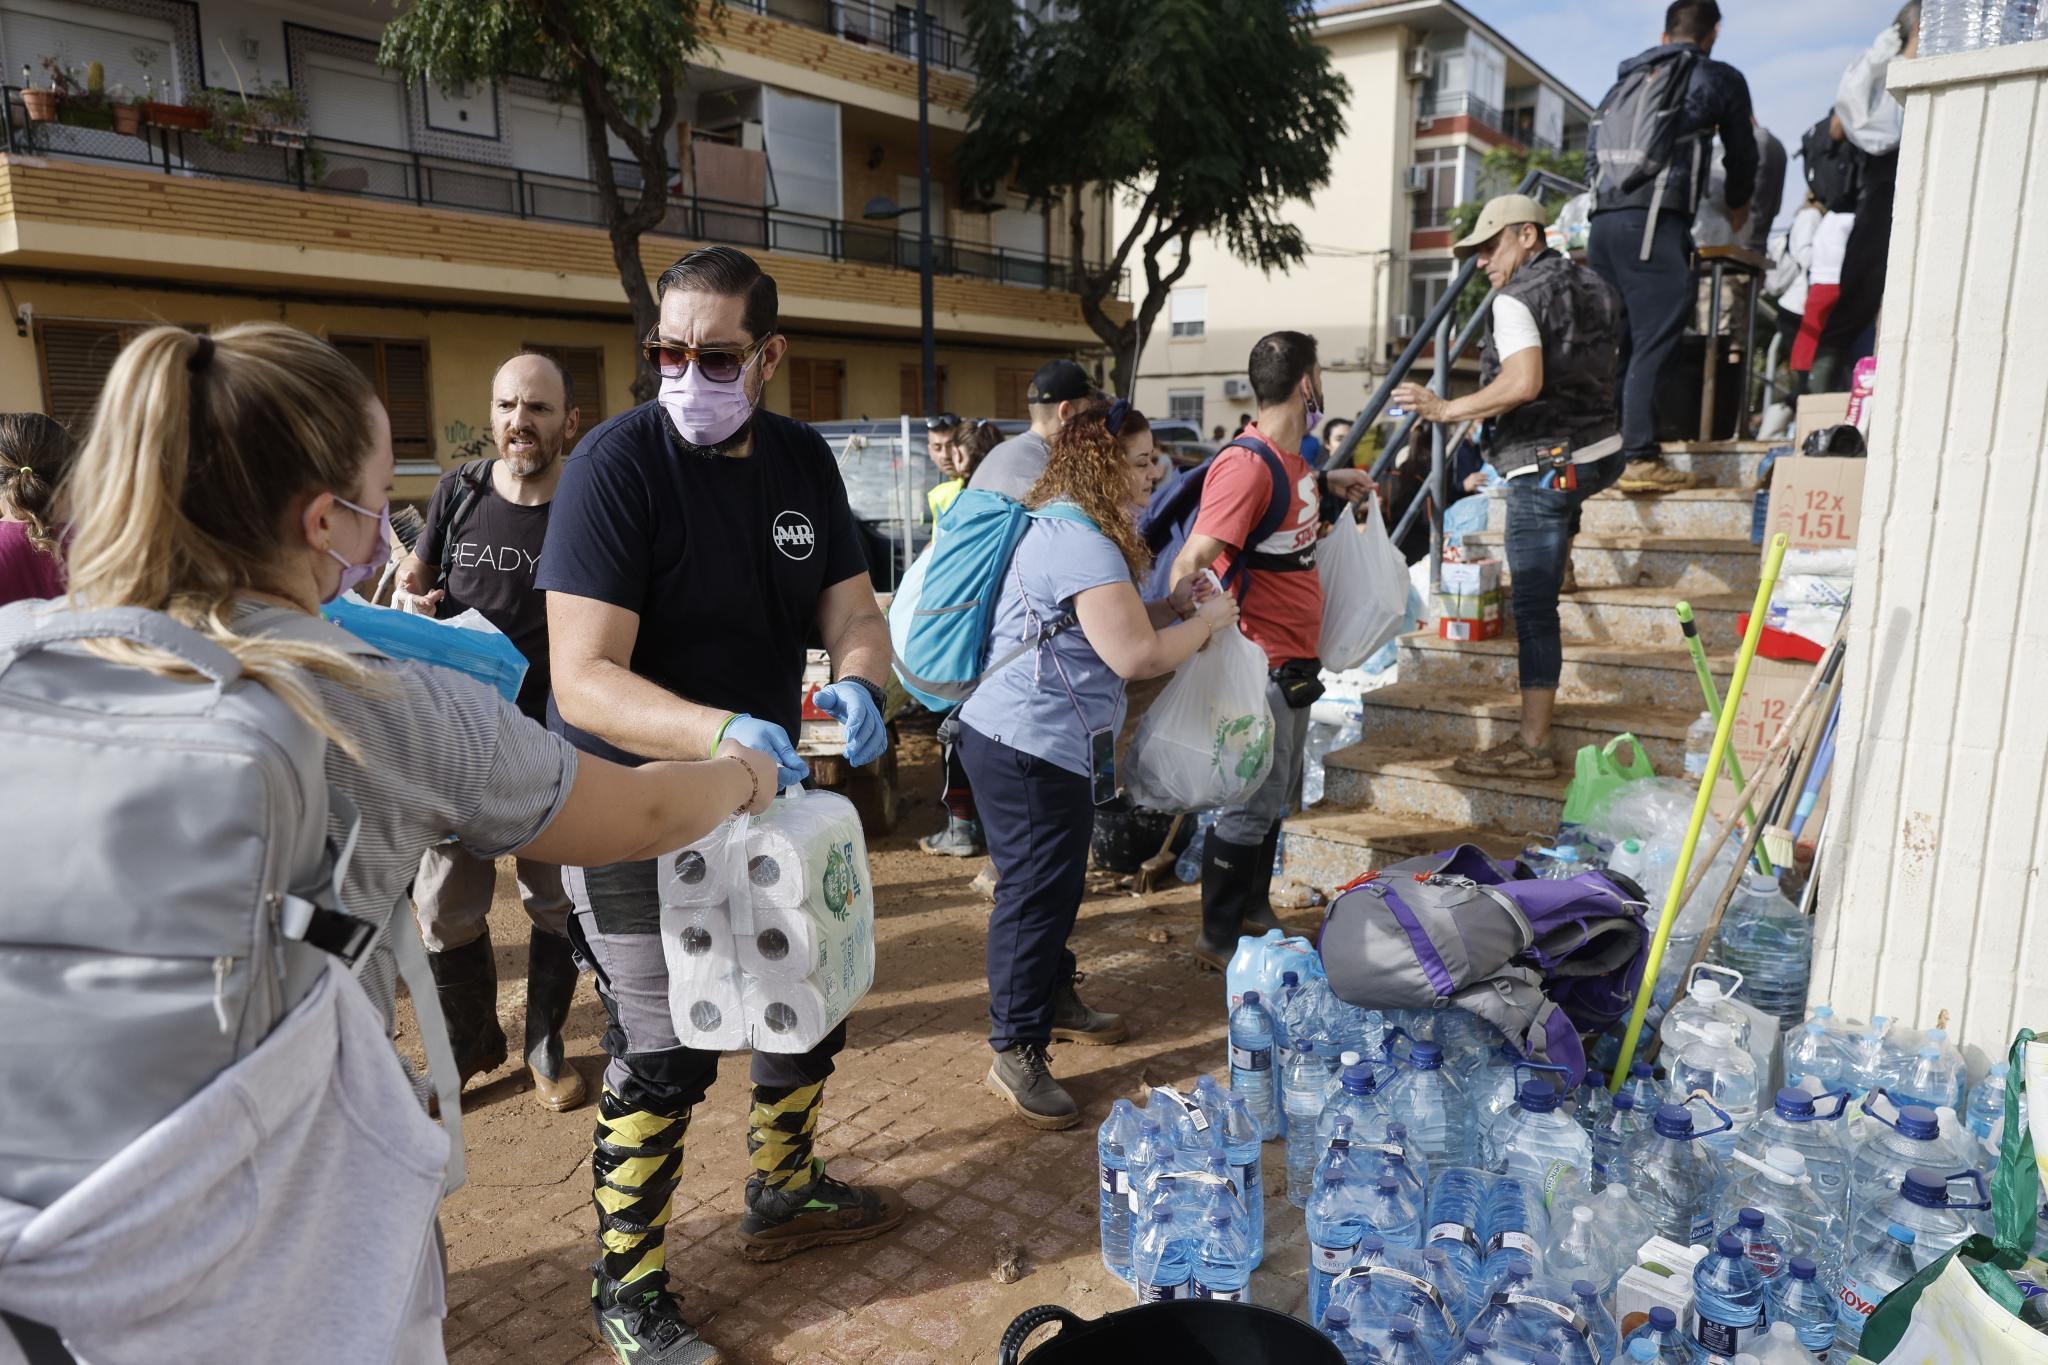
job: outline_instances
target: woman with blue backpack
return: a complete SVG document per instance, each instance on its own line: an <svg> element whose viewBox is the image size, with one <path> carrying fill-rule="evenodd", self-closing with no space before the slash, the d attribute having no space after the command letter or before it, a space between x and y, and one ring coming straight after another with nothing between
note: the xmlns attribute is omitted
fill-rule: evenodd
<svg viewBox="0 0 2048 1365"><path fill-rule="evenodd" d="M998 660L960 710L960 747L998 879L986 946L993 1060L986 1083L1033 1126L1060 1130L1078 1121L1079 1107L1048 1071L1047 1047L1055 1040L1103 1045L1125 1036L1122 1018L1090 1009L1079 999L1075 959L1067 947L1082 895L1095 807L1115 797L1114 744L1125 706L1125 681L1168 674L1238 616L1234 597L1218 593L1197 601L1191 590L1147 603L1136 587L1152 560L1133 516L1150 491L1154 464L1149 452L1128 450L1119 440L1134 415L1127 402L1073 416L1052 439L1045 470L1024 501L1032 517L1009 563L990 630L987 656Z"/></svg>

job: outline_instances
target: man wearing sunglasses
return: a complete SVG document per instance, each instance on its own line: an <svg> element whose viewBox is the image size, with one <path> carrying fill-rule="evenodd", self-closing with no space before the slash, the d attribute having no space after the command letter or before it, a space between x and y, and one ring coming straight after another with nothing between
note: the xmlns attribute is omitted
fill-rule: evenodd
<svg viewBox="0 0 2048 1365"><path fill-rule="evenodd" d="M597 427L565 466L536 584L548 592L553 683L549 722L581 749L623 762L706 756L727 736L775 755L785 787L808 775L789 738L798 731L807 638L815 631L831 657L837 682L817 693L818 706L847 724L849 762L871 762L887 743L880 710L891 648L835 461L816 430L760 408L765 389L788 349L777 329L777 286L748 255L729 247L704 247L681 258L659 277L660 323L645 348L661 377L659 397ZM627 1365L701 1365L718 1355L683 1318L667 1283L663 1237L682 1167L684 1131L716 1074L718 1054L681 1046L671 1020L654 861L564 870L576 907L569 933L594 970L610 1024L592 1167L600 1240L591 1293L600 1336ZM742 1255L772 1261L813 1246L871 1238L902 1221L902 1199L830 1178L811 1150L824 1084L845 1041L844 1023L806 1055L754 1054Z"/></svg>

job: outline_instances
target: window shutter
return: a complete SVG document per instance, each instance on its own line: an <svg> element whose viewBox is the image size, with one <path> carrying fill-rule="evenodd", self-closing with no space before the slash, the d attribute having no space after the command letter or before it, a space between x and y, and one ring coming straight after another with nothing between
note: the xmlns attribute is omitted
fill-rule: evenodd
<svg viewBox="0 0 2048 1365"><path fill-rule="evenodd" d="M568 376L579 413L578 437L567 447L572 451L584 436L605 418L603 351L600 347L555 346L528 342L522 345L522 351L546 356L556 361Z"/></svg>
<svg viewBox="0 0 2048 1365"><path fill-rule="evenodd" d="M995 418L999 420L1029 420L1026 397L1033 372L1029 370L998 368L995 372Z"/></svg>
<svg viewBox="0 0 2048 1365"><path fill-rule="evenodd" d="M922 367L920 362L901 365L899 389L902 413L917 416L932 416L949 411L948 398L947 367L943 365L935 366L935 406L929 413L924 410L922 391Z"/></svg>
<svg viewBox="0 0 2048 1365"><path fill-rule="evenodd" d="M789 362L790 386L790 416L798 421L815 422L840 420L842 406L843 363L835 360L793 360Z"/></svg>
<svg viewBox="0 0 2048 1365"><path fill-rule="evenodd" d="M808 422L814 420L811 410L811 361L793 359L788 362L789 404L789 415L795 420Z"/></svg>
<svg viewBox="0 0 2048 1365"><path fill-rule="evenodd" d="M427 349L424 342L387 341L382 344L384 364L384 402L390 417L394 453L398 459L432 459L434 451L427 387Z"/></svg>
<svg viewBox="0 0 2048 1365"><path fill-rule="evenodd" d="M111 323L36 320L35 326L42 363L42 398L45 411L68 430L75 439L83 440L102 386L132 328L123 324Z"/></svg>

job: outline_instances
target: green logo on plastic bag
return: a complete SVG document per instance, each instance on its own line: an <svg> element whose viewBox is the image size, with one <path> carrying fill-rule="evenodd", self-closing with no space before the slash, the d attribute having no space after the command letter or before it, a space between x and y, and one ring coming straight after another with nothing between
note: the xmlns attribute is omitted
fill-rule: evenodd
<svg viewBox="0 0 2048 1365"><path fill-rule="evenodd" d="M846 920L859 890L853 862L853 844L849 841L831 847L822 881L822 890L826 908L838 920Z"/></svg>
<svg viewBox="0 0 2048 1365"><path fill-rule="evenodd" d="M1273 736L1271 723L1265 715L1247 715L1228 720L1219 726L1211 760L1217 769L1232 774L1238 781L1248 781L1257 777L1268 762Z"/></svg>

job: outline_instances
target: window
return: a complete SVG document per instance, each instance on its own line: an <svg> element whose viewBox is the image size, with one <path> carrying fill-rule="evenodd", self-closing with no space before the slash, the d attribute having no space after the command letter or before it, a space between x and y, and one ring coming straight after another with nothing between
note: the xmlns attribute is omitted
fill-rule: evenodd
<svg viewBox="0 0 2048 1365"><path fill-rule="evenodd" d="M1168 415L1170 419L1192 423L1199 430L1203 429L1204 413L1204 393L1199 390L1187 391L1170 391L1168 395Z"/></svg>
<svg viewBox="0 0 2048 1365"><path fill-rule="evenodd" d="M390 418L394 454L399 462L433 462L435 448L428 397L427 344L421 339L334 337L329 341L371 381Z"/></svg>
<svg viewBox="0 0 2048 1365"><path fill-rule="evenodd" d="M1448 261L1441 262L1418 263L1411 267L1408 311L1416 327L1421 327L1430 310L1434 307L1448 288L1453 275L1453 263Z"/></svg>
<svg viewBox="0 0 2048 1365"><path fill-rule="evenodd" d="M993 415L996 420L1028 420L1029 416L1026 398L1034 371L1027 369L999 368L994 371L995 390L994 411Z"/></svg>
<svg viewBox="0 0 2048 1365"><path fill-rule="evenodd" d="M1172 338L1202 338L1206 331L1206 287L1190 287L1171 290L1169 301L1169 312Z"/></svg>
<svg viewBox="0 0 2048 1365"><path fill-rule="evenodd" d="M900 412L917 416L928 416L949 411L947 366L942 365L935 366L935 404L929 413L925 409L922 393L922 362L901 365L899 370Z"/></svg>
<svg viewBox="0 0 2048 1365"><path fill-rule="evenodd" d="M836 360L793 359L788 362L790 391L789 416L800 421L815 422L841 420L844 364Z"/></svg>
<svg viewBox="0 0 2048 1365"><path fill-rule="evenodd" d="M39 318L33 322L41 375L43 409L77 439L82 440L104 381L123 345L139 329L131 323L47 320Z"/></svg>
<svg viewBox="0 0 2048 1365"><path fill-rule="evenodd" d="M557 346L528 342L522 344L522 351L543 355L555 360L568 376L579 413L578 434L570 449L603 420L605 416L603 350L598 347Z"/></svg>
<svg viewBox="0 0 2048 1365"><path fill-rule="evenodd" d="M1426 175L1425 189L1416 197L1415 230L1430 230L1450 226L1453 209L1466 197L1463 176L1462 149L1455 146L1418 150L1415 155L1415 166Z"/></svg>

